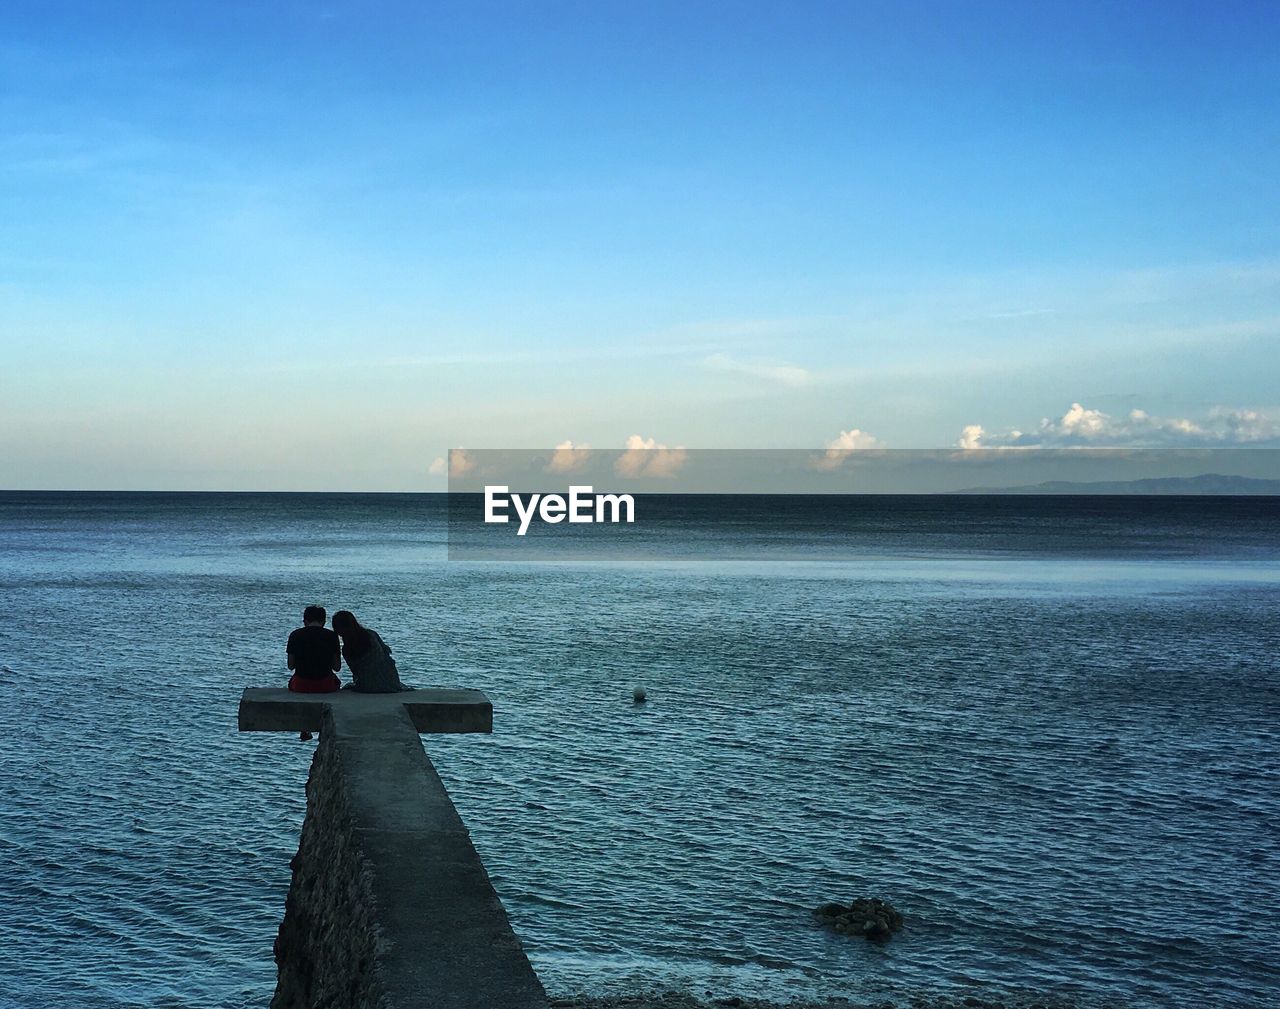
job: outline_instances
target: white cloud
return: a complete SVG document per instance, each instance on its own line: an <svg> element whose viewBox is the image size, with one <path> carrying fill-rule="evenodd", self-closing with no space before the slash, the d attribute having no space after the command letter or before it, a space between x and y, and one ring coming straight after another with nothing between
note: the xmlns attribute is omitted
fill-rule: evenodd
<svg viewBox="0 0 1280 1009"><path fill-rule="evenodd" d="M985 432L981 425L973 424L964 427L957 442L957 447L967 450L974 449L978 449L982 447L982 442Z"/></svg>
<svg viewBox="0 0 1280 1009"><path fill-rule="evenodd" d="M811 373L803 367L783 362L773 362L758 360L739 360L722 353L716 353L705 358L702 363L707 367L724 372L743 375L768 382L793 387L798 387L808 384L812 379Z"/></svg>
<svg viewBox="0 0 1280 1009"><path fill-rule="evenodd" d="M449 477L459 477L476 469L476 462L469 457L463 448L450 449L449 456Z"/></svg>
<svg viewBox="0 0 1280 1009"><path fill-rule="evenodd" d="M1245 443L1280 439L1280 422L1259 410L1251 409L1229 408L1217 406L1209 410L1208 421L1213 428L1222 431L1228 439Z"/></svg>
<svg viewBox="0 0 1280 1009"><path fill-rule="evenodd" d="M1216 406L1200 419L1154 416L1141 409L1134 409L1120 417L1075 402L1059 419L1044 418L1033 431L1012 430L991 433L978 424L965 426L955 444L962 449L1017 447L1113 447L1136 448L1165 447L1206 447L1253 444L1280 440L1280 423L1258 410Z"/></svg>
<svg viewBox="0 0 1280 1009"><path fill-rule="evenodd" d="M687 450L679 446L672 448L657 443L655 439L632 434L625 442L626 451L615 461L615 473L625 477L641 477L668 478L674 476L684 465L687 460Z"/></svg>
<svg viewBox="0 0 1280 1009"><path fill-rule="evenodd" d="M559 473L565 473L572 472L582 467L586 462L589 456L589 446L585 444L576 445L570 440L566 440L557 444L550 460L546 468L546 472Z"/></svg>
<svg viewBox="0 0 1280 1009"><path fill-rule="evenodd" d="M444 475L447 470L449 477L459 477L473 470L476 464L473 459L469 458L464 449L450 449L447 460L443 457L437 457L429 464L428 471L433 476Z"/></svg>
<svg viewBox="0 0 1280 1009"><path fill-rule="evenodd" d="M1108 415L1098 410L1084 408L1078 403L1073 403L1069 409L1055 425L1046 419L1042 421L1042 429L1067 439L1077 439L1089 441L1107 437L1111 434L1112 420ZM1140 420L1143 416L1141 411L1133 410L1133 416Z"/></svg>
<svg viewBox="0 0 1280 1009"><path fill-rule="evenodd" d="M842 431L827 444L825 454L814 461L814 467L821 470L833 470L839 467L855 452L883 448L878 439L869 433L857 428L853 428L847 431Z"/></svg>

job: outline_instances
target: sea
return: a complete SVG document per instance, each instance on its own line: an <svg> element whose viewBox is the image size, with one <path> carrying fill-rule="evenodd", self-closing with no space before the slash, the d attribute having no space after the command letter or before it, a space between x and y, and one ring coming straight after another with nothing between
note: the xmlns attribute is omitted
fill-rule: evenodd
<svg viewBox="0 0 1280 1009"><path fill-rule="evenodd" d="M310 603L351 610L390 644L407 683L481 688L494 702L494 734L423 737L538 973L553 997L674 990L721 997L910 999L917 996L1054 996L1084 1005L1273 1007L1280 999L1280 498L846 497L795 501L698 499L682 505L695 533L667 535L645 559L452 560L443 495L39 493L0 493L0 1008L5 1009L237 1009L267 1006L276 980L272 952L305 809L304 786L314 746L288 734L237 734L236 705L242 688L286 683L284 641ZM819 903L886 898L905 916L904 929L883 945L826 931L811 914Z"/></svg>

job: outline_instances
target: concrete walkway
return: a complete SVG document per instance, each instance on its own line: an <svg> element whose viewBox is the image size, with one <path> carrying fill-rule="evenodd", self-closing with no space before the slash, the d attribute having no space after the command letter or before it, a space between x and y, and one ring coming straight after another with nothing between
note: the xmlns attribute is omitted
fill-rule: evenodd
<svg viewBox="0 0 1280 1009"><path fill-rule="evenodd" d="M481 692L465 690L423 690L368 696L350 691L319 695L294 694L286 690L246 689L240 703L239 724L242 731L319 731L320 737L308 785L308 811L276 952L280 974L273 1009L311 1009L319 1005L357 1009L543 1009L546 998L465 828L422 745L418 732L489 732L493 707Z"/></svg>

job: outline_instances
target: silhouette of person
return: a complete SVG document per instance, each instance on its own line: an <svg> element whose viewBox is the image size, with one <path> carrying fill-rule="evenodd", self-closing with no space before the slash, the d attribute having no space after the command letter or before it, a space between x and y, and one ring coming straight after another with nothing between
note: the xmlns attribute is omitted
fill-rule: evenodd
<svg viewBox="0 0 1280 1009"><path fill-rule="evenodd" d="M352 675L351 689L360 692L379 693L411 690L400 681L396 664L390 649L376 631L361 625L350 611L343 610L335 613L332 620L333 627L342 641L342 654Z"/></svg>

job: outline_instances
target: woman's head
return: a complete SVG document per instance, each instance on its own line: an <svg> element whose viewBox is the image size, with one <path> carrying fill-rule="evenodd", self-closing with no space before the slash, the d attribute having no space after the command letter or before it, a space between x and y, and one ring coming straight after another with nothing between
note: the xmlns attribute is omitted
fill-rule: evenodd
<svg viewBox="0 0 1280 1009"><path fill-rule="evenodd" d="M344 610L335 612L332 618L332 626L343 642L343 652L347 657L360 656L369 646L370 640L368 631L361 626L351 611Z"/></svg>
<svg viewBox="0 0 1280 1009"><path fill-rule="evenodd" d="M360 625L351 611L342 610L334 613L332 619L333 630L345 639L360 629Z"/></svg>

